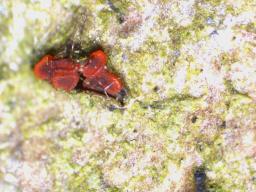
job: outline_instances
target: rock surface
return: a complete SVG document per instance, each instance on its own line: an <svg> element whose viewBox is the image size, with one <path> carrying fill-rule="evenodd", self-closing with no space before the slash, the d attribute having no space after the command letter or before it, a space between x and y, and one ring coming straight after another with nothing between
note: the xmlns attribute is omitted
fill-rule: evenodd
<svg viewBox="0 0 256 192"><path fill-rule="evenodd" d="M138 1L112 0L36 0L24 1L17 0L3 1L0 5L0 185L1 192L21 191L28 192L96 191L117 192L154 192L193 191L200 188L198 181L205 181L204 188L209 191L256 191L256 28L256 5L254 0L205 0L142 0ZM61 56L68 56L78 60L86 58L86 54L99 45L108 55L108 66L122 77L128 90L128 97L123 108L116 100L88 92L74 91L70 93L55 90L47 83L36 79L33 74L32 67L45 53L51 53ZM198 169L203 170L206 178L194 178Z"/></svg>

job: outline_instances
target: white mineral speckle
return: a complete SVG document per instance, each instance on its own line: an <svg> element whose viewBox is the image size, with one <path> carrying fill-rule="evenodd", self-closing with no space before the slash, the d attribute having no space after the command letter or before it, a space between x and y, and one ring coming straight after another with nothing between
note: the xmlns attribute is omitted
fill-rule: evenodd
<svg viewBox="0 0 256 192"><path fill-rule="evenodd" d="M179 93L181 93L183 90L185 86L186 80L187 71L187 67L185 66L181 66L177 71L174 78L174 89Z"/></svg>
<svg viewBox="0 0 256 192"><path fill-rule="evenodd" d="M193 18L195 13L195 7L194 9L195 0L186 0L188 1L183 0L181 1L177 1L171 2L171 6L170 13L173 17L176 22L180 25L183 26L187 26L192 23Z"/></svg>

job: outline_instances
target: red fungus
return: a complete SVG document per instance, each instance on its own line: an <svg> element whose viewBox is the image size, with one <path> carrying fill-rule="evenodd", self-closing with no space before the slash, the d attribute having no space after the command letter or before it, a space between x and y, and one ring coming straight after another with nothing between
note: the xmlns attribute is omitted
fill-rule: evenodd
<svg viewBox="0 0 256 192"><path fill-rule="evenodd" d="M78 71L79 65L75 63L70 59L56 59L52 56L50 55L46 55L35 65L34 70L35 76L43 80L47 80L52 83L55 88L58 89L64 89L65 91L69 91L75 88L79 80L79 75L77 71Z"/></svg>
<svg viewBox="0 0 256 192"><path fill-rule="evenodd" d="M97 62L105 66L107 62L107 57L105 53L101 50L97 50L97 51L92 52L89 57L91 59L95 62Z"/></svg>
<svg viewBox="0 0 256 192"><path fill-rule="evenodd" d="M83 76L88 78L92 78L94 76L98 76L96 75L102 73L102 71L106 69L106 67L107 57L103 51L99 50L92 52L90 55L88 62L84 65L83 70Z"/></svg>
<svg viewBox="0 0 256 192"><path fill-rule="evenodd" d="M114 74L110 72L108 72L106 67L107 57L103 51L99 50L96 51L91 53L89 59L88 63L83 67L83 75L85 78L83 85L84 88L92 90L103 93L110 96L117 97L118 97L122 90L123 89L124 91L123 85L120 79Z"/></svg>
<svg viewBox="0 0 256 192"><path fill-rule="evenodd" d="M79 79L79 75L74 71L56 71L53 76L51 80L53 86L57 89L62 89L66 91L70 91L74 89L78 83Z"/></svg>
<svg viewBox="0 0 256 192"><path fill-rule="evenodd" d="M119 100L123 100L123 97L127 94L122 83L118 76L108 71L106 67L107 57L105 53L101 50L98 50L91 53L89 57L88 61L82 64L77 63L70 59L57 59L50 55L45 56L35 65L34 70L35 76L43 80L47 80L57 89L62 89L66 91L70 91L76 88L79 81L81 75L83 79L82 88L95 91L100 93L104 93L105 95L114 97Z"/></svg>
<svg viewBox="0 0 256 192"><path fill-rule="evenodd" d="M102 83L102 85L104 81L105 85L103 86L105 86L104 91L108 94L112 96L117 97L120 93L124 88L122 83L119 77L118 77L114 74L110 72L106 71L105 71L104 75L103 73L104 80ZM107 82L109 83L106 83Z"/></svg>
<svg viewBox="0 0 256 192"><path fill-rule="evenodd" d="M119 95L123 88L123 86L119 78L115 75L105 70L106 71L104 71L96 76L93 76L93 78L86 78L83 83L83 87L87 89L96 91L104 94L107 95L115 97L118 97L118 93Z"/></svg>
<svg viewBox="0 0 256 192"><path fill-rule="evenodd" d="M54 58L54 57L50 55L48 55L44 56L35 66L34 69L34 73L37 78L44 80L50 80L50 79L52 75L52 61Z"/></svg>
<svg viewBox="0 0 256 192"><path fill-rule="evenodd" d="M58 70L73 71L77 71L80 66L80 64L74 62L73 60L69 59L54 59L53 62L54 62L53 67L55 71Z"/></svg>

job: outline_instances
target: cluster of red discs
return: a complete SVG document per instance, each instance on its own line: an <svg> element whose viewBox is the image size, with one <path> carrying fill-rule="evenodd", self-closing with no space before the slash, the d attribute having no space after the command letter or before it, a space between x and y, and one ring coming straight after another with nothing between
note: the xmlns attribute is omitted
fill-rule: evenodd
<svg viewBox="0 0 256 192"><path fill-rule="evenodd" d="M37 78L48 81L57 89L62 89L66 91L70 91L78 87L79 82L82 81L82 89L95 91L118 99L118 100L122 101L126 93L123 84L118 76L108 71L106 65L107 61L107 57L105 53L101 50L97 50L90 54L88 60L79 63L69 58L56 58L51 55L46 55L35 65L34 69L34 73Z"/></svg>

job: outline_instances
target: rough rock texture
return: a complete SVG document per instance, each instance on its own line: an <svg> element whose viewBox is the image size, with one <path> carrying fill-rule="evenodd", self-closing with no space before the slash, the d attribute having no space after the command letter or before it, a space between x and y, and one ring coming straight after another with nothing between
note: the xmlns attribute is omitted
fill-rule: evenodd
<svg viewBox="0 0 256 192"><path fill-rule="evenodd" d="M206 190L214 192L237 191L256 191L256 26L256 5L254 0L138 0L61 0L2 0L0 4L0 164L0 192L22 191L27 192L97 191L102 192L169 192L194 191L201 184ZM129 94L124 107L114 100L89 92L71 92L57 91L45 82L35 79L32 70L33 65L47 52L76 59L85 59L87 52L100 45L109 56L108 66L123 78ZM194 178L198 170L204 171L206 178Z"/></svg>

